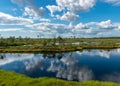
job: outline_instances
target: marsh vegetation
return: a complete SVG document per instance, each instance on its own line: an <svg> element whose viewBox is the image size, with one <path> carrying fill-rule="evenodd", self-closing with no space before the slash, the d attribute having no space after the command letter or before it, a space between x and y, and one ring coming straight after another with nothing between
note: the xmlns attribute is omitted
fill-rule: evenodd
<svg viewBox="0 0 120 86"><path fill-rule="evenodd" d="M60 37L54 38L23 38L21 37L17 38L13 37L5 38L0 38L0 52L19 52L24 53L24 52L28 53L35 52L33 53L48 52L64 52L75 51L80 50L78 51L85 49L109 49L120 48L120 38L63 38L59 36Z"/></svg>

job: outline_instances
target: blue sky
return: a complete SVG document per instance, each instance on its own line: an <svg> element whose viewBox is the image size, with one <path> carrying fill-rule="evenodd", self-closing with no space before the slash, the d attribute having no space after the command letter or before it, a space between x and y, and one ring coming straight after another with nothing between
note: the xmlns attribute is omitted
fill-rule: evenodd
<svg viewBox="0 0 120 86"><path fill-rule="evenodd" d="M58 37L56 36L69 37L73 36L80 37L116 37L120 36L120 0L1 0L0 7L0 33L2 37L16 36L17 37L21 36L24 37L37 37L37 35L40 35L40 37Z"/></svg>

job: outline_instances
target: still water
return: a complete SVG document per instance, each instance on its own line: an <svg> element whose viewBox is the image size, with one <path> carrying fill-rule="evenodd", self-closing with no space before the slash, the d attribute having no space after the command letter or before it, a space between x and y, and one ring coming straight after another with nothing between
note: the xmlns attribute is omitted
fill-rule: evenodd
<svg viewBox="0 0 120 86"><path fill-rule="evenodd" d="M34 78L39 77L53 77L68 80L78 81L93 80L107 81L120 82L120 49L113 49L113 50L106 51L108 50L87 50L81 51L83 52L77 51L68 53L44 54L29 54L11 53L13 54L7 53L0 53L0 68L9 71L14 71L18 73L24 74L26 75Z"/></svg>

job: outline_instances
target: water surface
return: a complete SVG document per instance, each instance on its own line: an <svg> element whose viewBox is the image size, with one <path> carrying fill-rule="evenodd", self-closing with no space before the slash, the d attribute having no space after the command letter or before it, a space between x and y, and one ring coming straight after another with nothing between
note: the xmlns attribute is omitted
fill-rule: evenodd
<svg viewBox="0 0 120 86"><path fill-rule="evenodd" d="M68 80L78 81L93 80L107 81L120 82L120 49L116 49L112 50L108 50L110 51L104 50L85 50L81 52L79 51L67 53L47 54L29 54L11 53L13 54L7 53L1 53L0 56L0 68L9 71L14 71L18 73L24 74L31 77L53 77Z"/></svg>

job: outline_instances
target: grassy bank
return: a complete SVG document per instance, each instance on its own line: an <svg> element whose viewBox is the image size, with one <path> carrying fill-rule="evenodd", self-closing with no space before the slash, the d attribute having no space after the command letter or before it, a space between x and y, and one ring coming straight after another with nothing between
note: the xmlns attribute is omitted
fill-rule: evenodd
<svg viewBox="0 0 120 86"><path fill-rule="evenodd" d="M43 78L32 78L19 74L17 74L13 72L7 72L3 70L0 70L0 86L120 86L120 84L110 82L106 82L92 81L78 82L69 81L61 80L53 78L45 78L47 77Z"/></svg>
<svg viewBox="0 0 120 86"><path fill-rule="evenodd" d="M54 53L55 51L55 53L68 52L80 50L82 50L82 48L80 47L76 48L78 47L74 46L70 47L72 46L68 47L66 46L62 47L58 46L54 47L48 46L50 47L44 47L38 46L32 45L34 46L15 46L1 47L0 50L1 53L48 53L46 52L50 53Z"/></svg>

